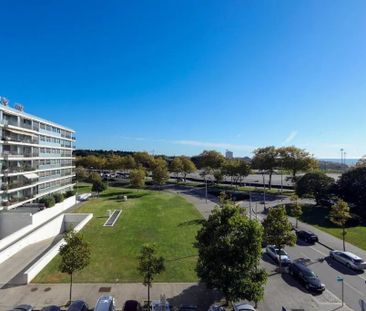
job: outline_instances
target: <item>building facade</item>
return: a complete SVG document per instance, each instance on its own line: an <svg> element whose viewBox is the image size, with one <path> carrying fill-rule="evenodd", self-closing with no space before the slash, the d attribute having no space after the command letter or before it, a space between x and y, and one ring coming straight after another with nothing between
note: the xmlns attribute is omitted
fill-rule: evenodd
<svg viewBox="0 0 366 311"><path fill-rule="evenodd" d="M1 169L0 173L0 196L1 200L0 210L9 210L25 204L30 203L44 196L57 192L65 192L73 189L75 177L75 167L73 155L73 151L75 143L75 133L73 130L46 120L33 116L24 112L22 107L10 108L7 103L1 103L0 108L0 165Z"/></svg>
<svg viewBox="0 0 366 311"><path fill-rule="evenodd" d="M233 159L233 152L229 150L226 150L225 155L226 158L229 159Z"/></svg>

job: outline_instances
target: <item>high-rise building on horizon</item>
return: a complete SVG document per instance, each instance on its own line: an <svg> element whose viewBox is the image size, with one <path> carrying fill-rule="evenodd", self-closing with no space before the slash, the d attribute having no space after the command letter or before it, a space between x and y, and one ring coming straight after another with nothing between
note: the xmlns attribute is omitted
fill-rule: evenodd
<svg viewBox="0 0 366 311"><path fill-rule="evenodd" d="M75 142L75 131L71 129L29 114L24 112L22 107L18 105L14 108L10 108L7 102L2 101L0 105L0 164L1 168L0 175L0 195L1 201L0 210L8 210L32 202L45 196L57 192L65 192L74 188L75 168L73 153Z"/></svg>
<svg viewBox="0 0 366 311"><path fill-rule="evenodd" d="M226 158L229 159L233 159L233 152L229 150L226 150L225 155Z"/></svg>

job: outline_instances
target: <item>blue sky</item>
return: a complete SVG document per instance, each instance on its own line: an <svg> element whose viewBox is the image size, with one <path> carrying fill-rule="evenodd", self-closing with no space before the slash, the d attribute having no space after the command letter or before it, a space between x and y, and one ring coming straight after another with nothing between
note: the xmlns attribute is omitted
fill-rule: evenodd
<svg viewBox="0 0 366 311"><path fill-rule="evenodd" d="M348 157L358 157L366 153L366 39L366 1L271 0L205 1L190 0L178 1L111 1L1 0L0 8L2 18L0 60L0 95L8 98L11 103L23 103L26 111L74 128L77 132L77 144L79 148L96 148L151 151L169 154L197 154L204 149L231 150L237 155L250 155L255 147L270 145L295 145L306 149L317 157L340 158L340 148L345 148Z"/></svg>

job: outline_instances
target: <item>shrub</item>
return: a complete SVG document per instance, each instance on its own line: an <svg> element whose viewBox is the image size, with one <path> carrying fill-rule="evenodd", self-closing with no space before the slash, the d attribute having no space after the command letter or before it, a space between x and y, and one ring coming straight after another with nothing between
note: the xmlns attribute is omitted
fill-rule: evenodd
<svg viewBox="0 0 366 311"><path fill-rule="evenodd" d="M50 196L46 196L40 199L39 202L45 205L47 209L48 208L49 208L55 205L55 200L53 196L49 195Z"/></svg>
<svg viewBox="0 0 366 311"><path fill-rule="evenodd" d="M68 198L73 196L77 193L76 192L75 190L71 190L67 191L64 195L64 198Z"/></svg>
<svg viewBox="0 0 366 311"><path fill-rule="evenodd" d="M354 227L358 226L362 224L362 217L356 214L352 213L350 213L350 214L352 218L349 219L346 224L347 227Z"/></svg>
<svg viewBox="0 0 366 311"><path fill-rule="evenodd" d="M63 201L64 199L64 195L61 193L54 193L53 195L55 202L55 203L59 203Z"/></svg>

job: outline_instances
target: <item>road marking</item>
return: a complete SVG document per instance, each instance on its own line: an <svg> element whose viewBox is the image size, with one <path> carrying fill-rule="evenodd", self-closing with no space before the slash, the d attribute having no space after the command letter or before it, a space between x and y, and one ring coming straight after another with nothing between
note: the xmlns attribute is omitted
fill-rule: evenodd
<svg viewBox="0 0 366 311"><path fill-rule="evenodd" d="M352 285L345 281L343 281L345 285L346 285L352 289L356 292L362 297L363 297L364 293L359 291L359 290L352 286Z"/></svg>
<svg viewBox="0 0 366 311"><path fill-rule="evenodd" d="M312 246L310 246L310 248L322 255L326 257L327 255L328 257L328 255L318 250Z"/></svg>

